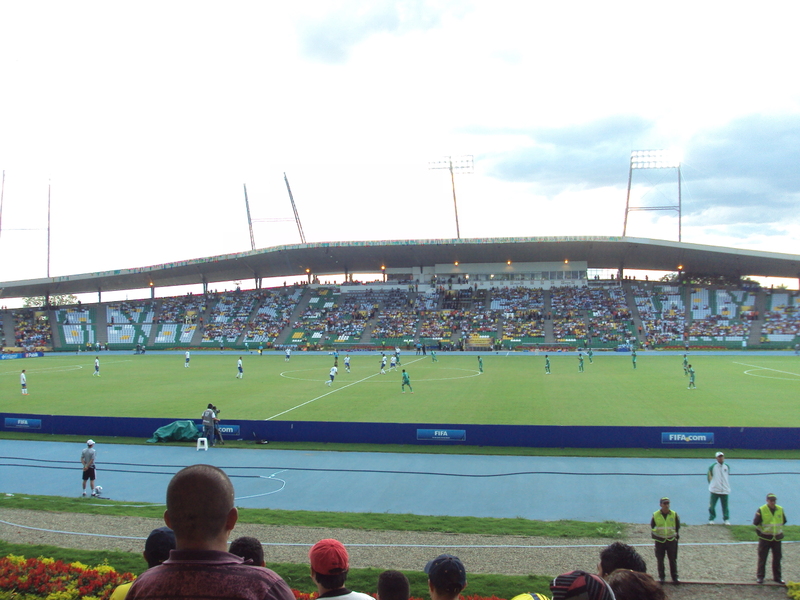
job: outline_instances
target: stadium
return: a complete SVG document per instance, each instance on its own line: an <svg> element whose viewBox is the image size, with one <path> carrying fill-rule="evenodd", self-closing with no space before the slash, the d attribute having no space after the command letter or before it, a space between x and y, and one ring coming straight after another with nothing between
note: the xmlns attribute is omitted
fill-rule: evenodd
<svg viewBox="0 0 800 600"><path fill-rule="evenodd" d="M46 307L4 311L5 358L48 355L73 364L80 353L138 355L139 364L190 351L195 362L217 358L213 369L222 369L219 355L249 353L263 357L265 381L286 350L325 377L333 359L340 370L336 384L347 380L339 360L350 354L358 365L396 352L415 360L439 352L440 377L433 377L428 358L415 369L420 384L429 379L437 397L448 398L453 405L402 410L392 407L394 390L377 396L369 380L344 392L353 407L326 412L323 400L297 382L316 378L277 369L279 396L292 399L266 408L256 391L246 391L226 414L226 434L239 439L491 446L588 447L662 447L679 443L688 447L795 448L799 423L783 414L777 421L759 414L757 402L744 400L740 413L707 415L699 404L654 381L642 381L626 391L618 386L622 373L607 372L605 380L573 381L548 391L537 379L517 386L550 355L560 372L572 371L577 356L590 351L616 360L604 361L617 369L633 350L658 369L650 374L660 378L668 356L688 354L700 361L717 394L749 397L770 385L780 397L791 397L798 377L784 361L797 350L800 315L798 292L761 288L751 277L798 277L800 256L625 237L564 237L367 241L301 244L145 267L2 283L2 298L42 297ZM47 432L146 437L167 422L192 416L207 394L226 394L207 380L179 393L169 407L156 391L154 406L140 404L128 380L120 380L119 402L102 401L104 410L66 415L55 391L39 412L9 410L4 413L6 429L36 426ZM599 391L617 396L617 412L606 414L588 406ZM51 307L50 297L95 293L98 302ZM150 299L103 302L103 293L149 289ZM646 412L663 401L680 408L681 417L660 421ZM156 291L186 285L202 286L203 294L159 297ZM487 372L475 370L475 355L487 360ZM557 408L568 400L576 409L567 416ZM647 277L647 273L672 273L661 281ZM531 406L529 388L543 391ZM283 279L302 283L262 286ZM754 360L733 360L743 351ZM641 385L650 390L651 398L642 398ZM211 291L234 283L233 291ZM300 408L313 399L314 411ZM89 399L96 393L77 387ZM126 377L143 377L133 370Z"/></svg>
<svg viewBox="0 0 800 600"><path fill-rule="evenodd" d="M469 572L465 600L538 600L560 573L598 570L598 554L616 539L627 542L645 557L655 586L673 600L785 597L783 580L800 581L798 502L798 225L799 91L790 72L795 23L768 10L732 11L700 3L682 6L582 4L420 2L245 3L11 4L3 7L0 185L0 474L0 598L109 598L116 584L144 573L148 531L164 526L167 487L186 466L216 466L231 478L236 530L209 532L220 555L237 535L253 536L296 600L314 600L320 592L309 574L309 547L333 536L350 551L349 589L374 593L379 570L402 569L414 600L432 597L424 567L437 553L457 554ZM757 575L753 516L769 492L787 509L782 574ZM666 496L681 517L680 585L658 585L650 520ZM731 471L730 514L709 511L709 468L721 470L720 451ZM211 488L203 486L184 502L207 523L219 521ZM669 210L665 219L647 211L631 235L629 211ZM95 482L83 460L97 447Z"/></svg>

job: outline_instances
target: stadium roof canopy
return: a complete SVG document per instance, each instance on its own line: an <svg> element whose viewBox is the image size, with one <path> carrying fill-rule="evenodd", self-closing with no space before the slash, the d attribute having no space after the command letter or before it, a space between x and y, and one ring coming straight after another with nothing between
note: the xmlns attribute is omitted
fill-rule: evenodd
<svg viewBox="0 0 800 600"><path fill-rule="evenodd" d="M329 242L280 246L264 249L136 268L0 283L0 298L6 298L115 291L245 280L299 276L309 273L319 276L353 273L381 273L382 267L389 269L424 267L458 262L463 265L481 263L586 261L589 269L676 271L680 265L687 274L738 277L745 276L800 278L800 256L666 241L623 237L568 236L562 237L494 238Z"/></svg>

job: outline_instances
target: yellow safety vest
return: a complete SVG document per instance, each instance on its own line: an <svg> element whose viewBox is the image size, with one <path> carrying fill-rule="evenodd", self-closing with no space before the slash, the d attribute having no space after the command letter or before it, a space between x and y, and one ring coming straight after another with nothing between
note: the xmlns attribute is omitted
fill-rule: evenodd
<svg viewBox="0 0 800 600"><path fill-rule="evenodd" d="M675 511L670 510L668 514L664 515L660 509L653 514L655 525L652 531L654 536L659 541L672 541L677 538L676 519L677 516Z"/></svg>
<svg viewBox="0 0 800 600"><path fill-rule="evenodd" d="M783 532L784 515L782 507L778 505L775 506L774 514L765 503L759 510L761 514L762 522L757 528L758 537L770 541L776 540Z"/></svg>

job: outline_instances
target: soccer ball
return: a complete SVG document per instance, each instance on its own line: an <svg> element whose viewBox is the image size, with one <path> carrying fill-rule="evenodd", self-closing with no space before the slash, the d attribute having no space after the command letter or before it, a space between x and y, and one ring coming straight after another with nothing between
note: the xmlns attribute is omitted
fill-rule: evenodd
<svg viewBox="0 0 800 600"><path fill-rule="evenodd" d="M102 486L97 485L95 488L95 491L97 495L101 495L103 491L103 490Z"/></svg>

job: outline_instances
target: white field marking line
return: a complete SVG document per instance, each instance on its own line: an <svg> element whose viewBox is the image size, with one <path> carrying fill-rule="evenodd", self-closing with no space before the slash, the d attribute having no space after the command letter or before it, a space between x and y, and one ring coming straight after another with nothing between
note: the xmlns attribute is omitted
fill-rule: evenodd
<svg viewBox="0 0 800 600"><path fill-rule="evenodd" d="M65 367L52 367L41 369L26 369L26 373L44 374L55 373L67 372L84 369L84 367L80 365L72 365ZM19 371L8 371L0 373L0 375L19 374Z"/></svg>
<svg viewBox="0 0 800 600"><path fill-rule="evenodd" d="M328 396L332 394L372 378L380 373L375 373L365 378L334 389L322 395L297 405L263 420L265 421L272 420L278 417Z"/></svg>
<svg viewBox="0 0 800 600"><path fill-rule="evenodd" d="M26 373L43 374L68 372L80 370L84 368L89 368L82 365L67 365L69 366L54 367L50 367L38 369L26 369ZM101 361L101 367L105 365L134 362L133 360L127 359L128 360L106 361ZM19 371L9 371L0 373L0 375L15 374L19 374Z"/></svg>
<svg viewBox="0 0 800 600"><path fill-rule="evenodd" d="M281 482L281 485L279 489L268 492L263 493L237 497L233 500L239 500L248 499L265 496L281 492L286 486L287 482L275 476L285 471L285 470L278 471L268 476L259 476L260 478L265 479Z"/></svg>
<svg viewBox="0 0 800 600"><path fill-rule="evenodd" d="M414 382L446 381L462 379L474 377L482 375L479 371L471 369L465 369L453 367L436 368L437 371L444 370L448 370L465 371L468 375L460 375L451 377L429 378L415 378ZM280 376L288 379L300 381L320 381L317 377L312 378L290 377L283 372ZM378 383L387 384L394 384L395 380L382 380ZM293 371L293 373L314 371L319 372L315 369L304 369L306 370ZM400 371L388 369L387 373L399 373Z"/></svg>
<svg viewBox="0 0 800 600"><path fill-rule="evenodd" d="M739 364L739 365L751 367L758 370L765 370L772 371L784 374L792 375L796 377L800 377L800 374L796 373L783 371L771 368L758 366L749 364L736 362L734 360L734 364ZM744 373L749 374L748 371Z"/></svg>
<svg viewBox="0 0 800 600"><path fill-rule="evenodd" d="M272 420L278 417L328 396L332 394L346 389L357 384L368 380L380 375L380 373L375 373L359 380L352 382L344 386L333 389L327 393L302 403L265 419L265 421ZM413 364L422 358L410 362L409 364Z"/></svg>

